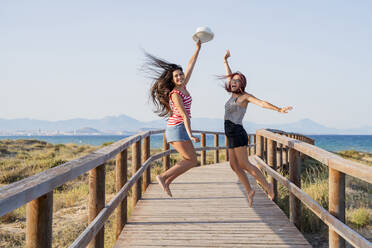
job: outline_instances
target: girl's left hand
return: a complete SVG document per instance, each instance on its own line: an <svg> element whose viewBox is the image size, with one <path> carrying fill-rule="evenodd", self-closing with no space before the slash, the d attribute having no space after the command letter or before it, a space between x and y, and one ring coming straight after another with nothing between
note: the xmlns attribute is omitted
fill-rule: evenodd
<svg viewBox="0 0 372 248"><path fill-rule="evenodd" d="M191 140L195 142L196 143L200 142L199 138L194 136L191 136Z"/></svg>
<svg viewBox="0 0 372 248"><path fill-rule="evenodd" d="M201 48L201 43L200 39L196 42L196 46L198 50Z"/></svg>
<svg viewBox="0 0 372 248"><path fill-rule="evenodd" d="M290 106L286 107L284 107L279 110L280 113L289 113L287 112L291 110L294 108Z"/></svg>

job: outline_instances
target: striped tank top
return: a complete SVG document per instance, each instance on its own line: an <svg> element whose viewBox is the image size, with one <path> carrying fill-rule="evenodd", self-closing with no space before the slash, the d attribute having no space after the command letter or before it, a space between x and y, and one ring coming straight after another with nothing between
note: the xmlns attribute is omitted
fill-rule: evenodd
<svg viewBox="0 0 372 248"><path fill-rule="evenodd" d="M191 111L190 113L191 107L192 99L191 95L187 96L180 91L175 89L171 91L169 95L170 103L172 111L172 116L169 117L167 125L170 126L174 126L183 123L183 119L181 114L180 112L175 105L175 104L170 96L174 93L178 94L181 98L183 102L184 106L184 107L189 118L191 118Z"/></svg>

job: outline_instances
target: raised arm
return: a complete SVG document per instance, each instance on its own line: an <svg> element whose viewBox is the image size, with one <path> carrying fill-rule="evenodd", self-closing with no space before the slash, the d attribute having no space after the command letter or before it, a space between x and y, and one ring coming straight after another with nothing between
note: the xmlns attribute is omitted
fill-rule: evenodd
<svg viewBox="0 0 372 248"><path fill-rule="evenodd" d="M257 105L263 108L265 108L277 111L281 113L288 113L288 111L293 109L291 106L280 108L266 101L261 100L257 98L250 94L245 94L245 100L247 100L247 101Z"/></svg>
<svg viewBox="0 0 372 248"><path fill-rule="evenodd" d="M192 133L190 119L184 107L183 101L179 95L174 93L174 94L171 95L171 98L174 103L176 107L179 111L183 119L185 126L187 132L191 140L195 142L199 142L199 138L193 136Z"/></svg>
<svg viewBox="0 0 372 248"><path fill-rule="evenodd" d="M196 41L196 49L188 64L186 69L185 76L184 84L186 85L188 83L192 73L196 61L201 47L201 42L199 39L197 43Z"/></svg>
<svg viewBox="0 0 372 248"><path fill-rule="evenodd" d="M226 72L226 76L231 75L232 73L231 69L228 63L228 60L227 60L230 56L230 52L228 49L224 57L224 63Z"/></svg>

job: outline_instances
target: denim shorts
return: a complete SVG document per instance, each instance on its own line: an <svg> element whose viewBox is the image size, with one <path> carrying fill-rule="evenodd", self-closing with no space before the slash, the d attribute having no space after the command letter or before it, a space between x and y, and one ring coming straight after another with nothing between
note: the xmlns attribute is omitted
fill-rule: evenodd
<svg viewBox="0 0 372 248"><path fill-rule="evenodd" d="M169 142L180 141L185 141L190 140L185 127L183 123L173 126L167 126L165 130L165 133L168 144Z"/></svg>

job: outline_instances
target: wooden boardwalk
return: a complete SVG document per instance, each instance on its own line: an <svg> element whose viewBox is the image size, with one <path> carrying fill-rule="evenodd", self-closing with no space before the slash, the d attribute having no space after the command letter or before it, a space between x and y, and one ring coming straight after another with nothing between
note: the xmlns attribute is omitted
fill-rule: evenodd
<svg viewBox="0 0 372 248"><path fill-rule="evenodd" d="M256 190L255 199L252 208L249 208L242 186L236 176L227 163L218 164L199 167L194 168L174 181L171 187L173 198L167 197L157 184L152 183L146 191L143 197L137 204L121 234L114 248L131 247L311 247L300 232L290 223L287 217L266 195L256 184L252 178L249 179Z"/></svg>

